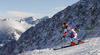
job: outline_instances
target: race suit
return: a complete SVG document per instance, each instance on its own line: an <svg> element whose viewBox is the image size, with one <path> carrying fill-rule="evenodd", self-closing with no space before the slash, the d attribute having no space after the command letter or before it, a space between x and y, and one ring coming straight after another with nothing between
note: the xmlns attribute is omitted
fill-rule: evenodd
<svg viewBox="0 0 100 55"><path fill-rule="evenodd" d="M64 31L64 35L66 40L67 40L70 44L73 40L75 44L76 43L77 44L79 39L77 38L77 34L75 30L77 28L71 27L68 26ZM65 35L68 34L68 36Z"/></svg>

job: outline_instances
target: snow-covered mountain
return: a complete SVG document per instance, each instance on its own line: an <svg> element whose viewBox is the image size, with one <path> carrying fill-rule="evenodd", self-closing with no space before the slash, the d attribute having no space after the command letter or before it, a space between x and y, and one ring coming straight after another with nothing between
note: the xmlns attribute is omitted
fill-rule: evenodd
<svg viewBox="0 0 100 55"><path fill-rule="evenodd" d="M13 40L18 40L21 34L26 31L26 30L32 26L33 26L33 27L41 21L41 19L45 19L44 18L38 19L31 17L26 17L28 18L24 18L19 20L9 19L11 18L1 19L0 22L0 44L5 44Z"/></svg>
<svg viewBox="0 0 100 55"><path fill-rule="evenodd" d="M31 25L36 24L37 19L32 17L26 17L28 18L20 19L19 22L24 23L26 22L27 23ZM39 20L38 19L38 21L39 21Z"/></svg>
<svg viewBox="0 0 100 55"><path fill-rule="evenodd" d="M0 22L0 44L5 44L11 41L12 40L18 40L21 34L25 31L30 27L28 24L24 24L27 26L25 26L17 21L16 20L8 19L2 19Z"/></svg>
<svg viewBox="0 0 100 55"><path fill-rule="evenodd" d="M39 23L39 22L49 18L50 17L46 16L45 17L38 19L37 19L33 17L29 17L22 19L19 20L20 23L25 23L25 22L29 24L30 25L34 25L34 26Z"/></svg>
<svg viewBox="0 0 100 55"><path fill-rule="evenodd" d="M22 34L18 41L12 41L9 43L5 45L1 48L0 49L0 54L3 55L7 55L5 54L12 55L16 55L20 53L27 54L27 51L34 51L32 52L33 54L31 55L35 55L35 54L39 55L43 54L41 55L56 55L56 54L60 55L64 54L62 55L80 55L87 54L92 55L99 54L100 52L99 47L100 33L99 35L100 31L100 17L99 19L100 15L100 0L80 0L80 1L70 6L69 6L63 10L54 15L52 18L48 19L45 20L40 23L39 23L34 27L32 27ZM78 32L78 38L83 40L85 41L87 40L91 42L84 44L70 48L66 49L62 49L62 52L61 50L52 52L53 51L52 48L63 45L64 44L66 44L66 41L61 41L60 38L61 38L63 34L63 30L62 25L63 22L68 22L69 25L72 25L82 30L81 32ZM47 53L44 53L44 50L45 52L47 51ZM91 31L86 31L86 30L90 30ZM75 50L72 49L75 48ZM89 52L84 52L87 51ZM44 49L48 49L46 50ZM93 31L94 30L96 31Z"/></svg>

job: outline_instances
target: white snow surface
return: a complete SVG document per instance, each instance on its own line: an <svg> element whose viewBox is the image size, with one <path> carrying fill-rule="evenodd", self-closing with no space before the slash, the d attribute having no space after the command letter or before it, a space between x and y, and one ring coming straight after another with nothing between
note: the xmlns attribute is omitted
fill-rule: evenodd
<svg viewBox="0 0 100 55"><path fill-rule="evenodd" d="M83 40L87 43L85 43L78 45L66 48L58 50L53 50L53 48L50 49L50 48L38 50L28 51L29 52L25 51L23 51L25 52L17 55L100 55L100 41L99 43L100 37L96 37L94 38L89 39L87 40ZM89 41L89 42L88 43L88 41Z"/></svg>

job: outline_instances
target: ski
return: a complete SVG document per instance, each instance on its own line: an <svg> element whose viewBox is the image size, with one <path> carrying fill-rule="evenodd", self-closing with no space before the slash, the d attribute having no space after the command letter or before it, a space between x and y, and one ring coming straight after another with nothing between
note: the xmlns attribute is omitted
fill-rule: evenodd
<svg viewBox="0 0 100 55"><path fill-rule="evenodd" d="M87 42L83 42L78 44L77 44L70 46L72 45L66 46L61 46L63 47L53 49L53 50L57 50L69 47L75 46L81 44L85 43Z"/></svg>

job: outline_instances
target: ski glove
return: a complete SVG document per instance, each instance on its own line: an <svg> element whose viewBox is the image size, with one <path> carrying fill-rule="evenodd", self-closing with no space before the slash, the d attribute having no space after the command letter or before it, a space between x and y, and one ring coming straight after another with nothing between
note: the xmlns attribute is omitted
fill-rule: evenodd
<svg viewBox="0 0 100 55"><path fill-rule="evenodd" d="M60 39L63 40L64 40L65 36L64 36Z"/></svg>
<svg viewBox="0 0 100 55"><path fill-rule="evenodd" d="M79 29L75 29L79 32L81 30Z"/></svg>

